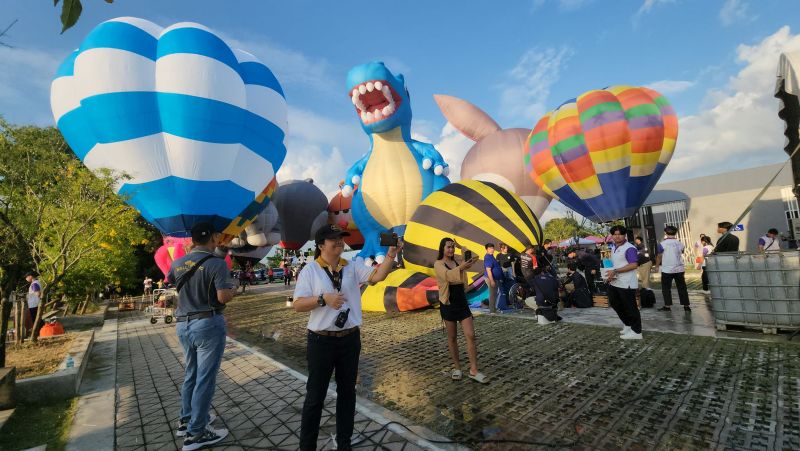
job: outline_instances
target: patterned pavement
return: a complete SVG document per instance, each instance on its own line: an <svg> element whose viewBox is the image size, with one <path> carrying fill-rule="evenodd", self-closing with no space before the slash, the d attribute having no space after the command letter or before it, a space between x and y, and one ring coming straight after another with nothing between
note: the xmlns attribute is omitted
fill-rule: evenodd
<svg viewBox="0 0 800 451"><path fill-rule="evenodd" d="M619 324L609 309L566 310L564 323L540 326L524 315L476 315L479 366L491 379L487 386L469 380L451 381L446 374L450 366L445 337L437 310L401 314L365 313L359 394L471 449L765 449L800 449L800 346L781 335L765 341L757 334L740 334L744 339L725 339L715 332L703 296L694 293L692 313L644 311L644 341L628 342L618 339ZM284 298L264 295L237 298L227 310L231 333L299 371L305 371L305 316L286 307ZM463 365L466 361L463 340L459 340Z"/></svg>
<svg viewBox="0 0 800 451"><path fill-rule="evenodd" d="M176 336L174 325L157 324L152 326L139 312L130 312L119 320L117 351L116 450L173 450L182 448L182 440L173 435L180 402L179 392L183 377L182 351ZM291 372L257 355L230 339L225 351L213 404L214 413L219 417L213 425L228 428L231 435L213 449L235 450L296 449L299 439L300 414L305 392L305 383ZM357 411L354 430L359 434L357 449L422 450ZM323 415L318 449L328 449L330 436L335 432L335 399L329 396Z"/></svg>

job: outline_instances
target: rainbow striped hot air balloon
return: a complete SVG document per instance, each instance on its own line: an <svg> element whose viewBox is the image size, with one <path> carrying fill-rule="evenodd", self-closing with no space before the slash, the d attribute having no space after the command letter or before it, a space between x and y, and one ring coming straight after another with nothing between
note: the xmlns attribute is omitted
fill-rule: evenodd
<svg viewBox="0 0 800 451"><path fill-rule="evenodd" d="M274 176L286 156L287 107L282 88L271 71L251 54L230 47L207 27L193 23L180 23L164 28L143 19L124 17L104 22L97 26L59 68L51 88L51 107L59 129L76 155L91 169L106 168L129 175L118 188L119 193L166 236L186 237L193 224L202 221L211 222L230 236L236 236L268 202L275 187Z"/></svg>
<svg viewBox="0 0 800 451"><path fill-rule="evenodd" d="M566 102L540 119L530 133L524 153L524 160L527 170L537 185L575 211L595 222L605 222L633 215L650 193L671 159L678 133L677 116L667 99L658 92L645 87L614 86L599 90L590 91Z"/></svg>

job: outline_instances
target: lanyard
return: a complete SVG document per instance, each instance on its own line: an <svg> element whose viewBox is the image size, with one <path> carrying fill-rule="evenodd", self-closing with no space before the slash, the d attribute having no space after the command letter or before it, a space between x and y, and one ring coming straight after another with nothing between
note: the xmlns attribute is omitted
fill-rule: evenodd
<svg viewBox="0 0 800 451"><path fill-rule="evenodd" d="M323 269L330 280L335 290L341 292L342 284L342 270L338 271L331 272L327 266L324 266Z"/></svg>

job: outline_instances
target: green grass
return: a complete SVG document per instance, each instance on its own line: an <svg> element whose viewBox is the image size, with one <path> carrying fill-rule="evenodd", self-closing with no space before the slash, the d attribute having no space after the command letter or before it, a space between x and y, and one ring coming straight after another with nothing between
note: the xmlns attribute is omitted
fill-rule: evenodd
<svg viewBox="0 0 800 451"><path fill-rule="evenodd" d="M77 397L43 404L19 404L14 413L0 431L0 450L17 450L35 447L46 443L48 451L55 450L62 450L66 448L69 430L76 409Z"/></svg>

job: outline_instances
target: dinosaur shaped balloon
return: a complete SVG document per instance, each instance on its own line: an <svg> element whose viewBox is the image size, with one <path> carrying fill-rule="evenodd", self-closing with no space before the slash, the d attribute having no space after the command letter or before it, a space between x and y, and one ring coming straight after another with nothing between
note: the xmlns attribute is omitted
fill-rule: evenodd
<svg viewBox="0 0 800 451"><path fill-rule="evenodd" d="M371 62L351 68L347 77L347 90L363 128L370 138L371 149L348 170L342 192L346 197L353 194L352 211L353 217L366 242L358 256L366 258L373 254L381 261L387 250L379 246L379 234L386 231L392 231L400 235L404 234L405 226L421 201L431 193L449 184L448 167L443 158L431 144L411 139L411 111L409 95L402 75L394 76L382 62ZM360 186L353 196L355 185Z"/></svg>

